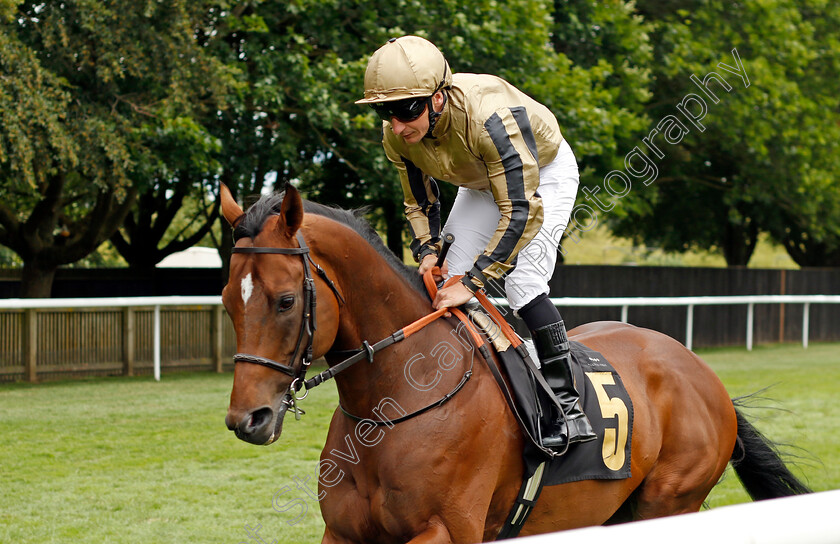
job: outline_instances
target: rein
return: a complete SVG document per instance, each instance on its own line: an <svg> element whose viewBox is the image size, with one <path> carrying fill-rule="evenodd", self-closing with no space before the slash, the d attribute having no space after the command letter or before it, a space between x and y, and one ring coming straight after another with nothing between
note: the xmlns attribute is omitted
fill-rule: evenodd
<svg viewBox="0 0 840 544"><path fill-rule="evenodd" d="M372 345L365 341L354 355L318 374L311 379L304 382L308 390L332 378L337 374L363 359L373 363L375 353L407 338L449 312L460 314L459 318L467 325L477 345L481 342L480 338L474 330L464 314L460 310L449 308L443 308L430 313ZM349 412L339 403L339 407L346 416L355 421L364 421L375 426L392 426L420 415L449 401L466 383L472 376L474 359L460 381L451 391L438 400L422 408L398 418L386 420L374 420L357 416ZM437 289L432 276L433 271L428 271L423 278L433 299ZM450 282L457 282L459 278L451 278Z"/></svg>
<svg viewBox="0 0 840 544"><path fill-rule="evenodd" d="M486 360L490 355L487 346L473 326L469 319L461 310L454 308L441 308L419 319L373 345L364 340L362 347L358 349L356 354L324 371L304 383L308 390L332 378L337 374L363 359L372 364L375 353L400 341L421 330L434 321L448 313L454 314L466 325L475 345L479 347L479 351ZM355 421L364 421L375 426L391 426L406 421L422 414L447 402L462 389L473 375L474 358L459 382L451 391L438 400L422 408L398 418L387 420L373 420L352 414L339 404L339 407L346 416ZM439 273L439 269L433 269L426 272L423 279L430 296L434 298L437 291L437 286L433 279L433 273ZM447 281L446 285L460 281L460 276L451 278Z"/></svg>

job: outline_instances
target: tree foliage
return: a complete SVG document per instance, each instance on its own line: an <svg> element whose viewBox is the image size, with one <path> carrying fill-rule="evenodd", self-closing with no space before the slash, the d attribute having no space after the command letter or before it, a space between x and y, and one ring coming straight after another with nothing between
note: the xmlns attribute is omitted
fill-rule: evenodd
<svg viewBox="0 0 840 544"><path fill-rule="evenodd" d="M0 242L15 251L24 262L22 296L48 296L55 268L81 259L110 237L134 203L135 196L159 165L160 156L152 151L158 135L148 127L163 127L171 119L186 118L219 108L227 92L230 71L205 51L196 38L211 15L203 2L89 2L85 0L69 0L59 3L18 2L1 8L6 16L0 27L0 172Z"/></svg>
<svg viewBox="0 0 840 544"><path fill-rule="evenodd" d="M141 132L149 142L149 161L143 164L143 177L135 204L125 218L120 228L111 235L110 241L132 269L151 269L168 255L185 250L200 242L209 232L219 217L219 200L215 191L216 181L220 168L217 159L221 143L192 119L179 117L171 120L163 120L162 126L146 125Z"/></svg>
<svg viewBox="0 0 840 544"><path fill-rule="evenodd" d="M396 253L401 252L406 234L398 177L381 150L381 125L371 109L353 104L363 93L363 74L369 54L391 37L410 33L426 37L442 48L454 71L496 73L552 108L583 170L579 204L591 206L618 234L669 250L720 249L729 264L747 264L760 232L771 233L801 266L840 264L840 192L834 188L840 167L837 81L840 70L840 7L825 0L769 0L734 4L717 0L598 2L587 0L475 0L401 0L357 2L346 0L255 0L247 2L131 2L72 0L58 3L0 0L0 242L21 256L33 285L26 292L43 294L52 269L82 258L108 238L132 266L147 267L202 237L216 216L212 203L221 181L242 197L294 182L314 201L346 207L366 207ZM691 93L705 100L707 111L696 125L676 108ZM686 133L666 142L660 124L670 116L680 120ZM731 89L711 80L707 88L721 100L714 102L690 77L704 78L715 71ZM735 66L732 50L736 49L750 83L719 66ZM641 165L637 150L648 158L645 175L630 170ZM229 229L223 228L222 251L232 246ZM454 189L443 183L445 203L454 197ZM626 175L626 192L620 186L616 172ZM643 139L657 143L661 157ZM183 201L194 215L185 216Z"/></svg>
<svg viewBox="0 0 840 544"><path fill-rule="evenodd" d="M654 186L636 191L614 223L616 232L665 249L719 248L730 265L747 265L761 230L767 232L784 245L799 265L837 265L840 248L840 195L834 182L840 170L838 103L838 8L834 3L818 1L769 0L764 2L674 1L663 12L661 2L640 2L640 8L656 25L651 37L655 47L653 99L648 113L656 122L672 114L681 119L690 133L673 146L662 142L664 156L658 166L658 178ZM674 109L691 94L702 98L708 111L696 127ZM703 80L712 72L732 88L727 88L717 80L707 80L706 88L718 99L717 104L690 76ZM722 66L736 67L739 56L748 81ZM695 101L690 109L699 116L702 109Z"/></svg>
<svg viewBox="0 0 840 544"><path fill-rule="evenodd" d="M370 109L353 104L363 93L363 73L370 54L391 37L407 34L422 35L440 46L455 71L492 73L500 75L550 106L561 120L561 126L582 160L596 165L609 162L609 152L643 125L642 103L646 95L648 52L643 23L622 3L597 8L581 1L567 8L581 11L577 19L587 21L582 29L555 22L555 13L565 8L536 0L456 2L451 0L368 2L300 0L286 3L268 2L254 3L229 17L226 37L217 52L225 62L239 66L248 84L222 117L215 133L223 141L222 178L243 194L258 192L263 185L297 182L311 199L347 207L367 206L384 229L389 246L400 254L406 229L397 175L382 153L380 122ZM552 39L561 27L570 36L588 34L597 23L607 30L597 37L598 45L611 50L607 59L590 52L585 63L576 66ZM452 200L454 189L444 185L444 199Z"/></svg>

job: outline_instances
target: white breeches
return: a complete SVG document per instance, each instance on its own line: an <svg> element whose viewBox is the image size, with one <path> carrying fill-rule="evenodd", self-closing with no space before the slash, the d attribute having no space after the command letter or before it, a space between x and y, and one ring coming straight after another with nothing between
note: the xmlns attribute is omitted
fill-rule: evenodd
<svg viewBox="0 0 840 544"><path fill-rule="evenodd" d="M538 191L543 203L543 224L537 236L520 251L515 268L505 276L504 285L505 295L512 309L517 310L538 296L549 292L548 282L553 274L561 237L566 228L574 204L579 182L579 171L574 155L568 143L564 140L554 160L540 169L540 183ZM484 251L497 228L501 216L490 189L481 191L460 187L443 231L455 235L455 240L447 256L450 275L460 275L471 269L477 257ZM501 296L501 284L491 279L486 289L491 296Z"/></svg>

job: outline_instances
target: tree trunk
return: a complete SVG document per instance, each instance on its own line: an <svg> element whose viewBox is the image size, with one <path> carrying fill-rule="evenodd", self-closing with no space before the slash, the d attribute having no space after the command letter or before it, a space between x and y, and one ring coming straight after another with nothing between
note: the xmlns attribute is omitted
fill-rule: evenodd
<svg viewBox="0 0 840 544"><path fill-rule="evenodd" d="M836 247L831 247L823 242L816 241L805 232L793 229L781 239L781 241L789 256L801 267L840 267L840 246Z"/></svg>
<svg viewBox="0 0 840 544"><path fill-rule="evenodd" d="M51 298L52 287L57 267L42 267L32 260L28 260L24 262L21 279L20 292L20 298Z"/></svg>
<svg viewBox="0 0 840 544"><path fill-rule="evenodd" d="M756 247L758 238L758 230L754 222L750 221L747 225L741 225L730 223L726 223L724 230L724 238L721 242L723 254L728 266L746 266L748 263Z"/></svg>

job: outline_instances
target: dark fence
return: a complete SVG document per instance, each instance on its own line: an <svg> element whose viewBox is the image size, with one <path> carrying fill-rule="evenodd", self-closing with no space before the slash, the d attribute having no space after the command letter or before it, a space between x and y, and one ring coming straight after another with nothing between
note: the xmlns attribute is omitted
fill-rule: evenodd
<svg viewBox="0 0 840 544"><path fill-rule="evenodd" d="M157 268L146 271L135 271L124 267L114 269L58 269L52 288L52 298L70 298L136 296L168 296L177 295L190 296L219 295L224 285L221 269L181 268ZM0 270L0 298L15 298L20 296L20 284L21 270Z"/></svg>

